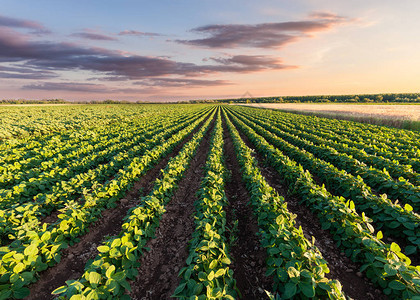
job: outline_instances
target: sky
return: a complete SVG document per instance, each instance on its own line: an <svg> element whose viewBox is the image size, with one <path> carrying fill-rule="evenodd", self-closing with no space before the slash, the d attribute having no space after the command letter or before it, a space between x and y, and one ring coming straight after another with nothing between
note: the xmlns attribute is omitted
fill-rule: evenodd
<svg viewBox="0 0 420 300"><path fill-rule="evenodd" d="M0 19L0 99L49 99L84 100L176 101L194 99L239 98L243 96L276 96L420 92L420 1L412 0L261 0L257 1L237 0L202 0L198 1L168 0L147 1L135 0L82 0L64 1L42 0L1 0Z"/></svg>

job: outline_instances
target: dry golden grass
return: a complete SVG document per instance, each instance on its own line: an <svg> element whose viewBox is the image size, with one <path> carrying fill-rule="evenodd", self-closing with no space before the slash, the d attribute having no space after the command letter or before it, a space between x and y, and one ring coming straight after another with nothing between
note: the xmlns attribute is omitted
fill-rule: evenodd
<svg viewBox="0 0 420 300"><path fill-rule="evenodd" d="M411 129L418 129L420 122L420 105L406 105L398 104L392 105L370 104L329 104L285 103L254 103L245 105L256 107L273 109L277 109L290 112L296 112L326 117L350 120L364 122L381 125L385 125L402 128Z"/></svg>

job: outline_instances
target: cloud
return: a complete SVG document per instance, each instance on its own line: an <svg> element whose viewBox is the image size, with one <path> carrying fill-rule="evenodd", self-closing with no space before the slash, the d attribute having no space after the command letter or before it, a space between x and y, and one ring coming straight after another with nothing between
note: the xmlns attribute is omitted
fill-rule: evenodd
<svg viewBox="0 0 420 300"><path fill-rule="evenodd" d="M130 88L112 88L102 84L81 83L73 82L44 82L46 83L32 84L23 86L22 89L27 90L34 90L57 91L79 92L90 93L98 93L102 94L111 93L136 93L149 92L151 91L146 89Z"/></svg>
<svg viewBox="0 0 420 300"><path fill-rule="evenodd" d="M36 72L38 73L26 74L13 73L5 72L1 72L0 70L0 78L13 79L30 79L34 80L49 79L57 77L57 75L54 75L42 73Z"/></svg>
<svg viewBox="0 0 420 300"><path fill-rule="evenodd" d="M0 28L0 61L12 61L33 60L35 66L36 64L36 60L54 61L55 59L75 57L81 57L91 55L109 55L115 52L97 48L85 48L73 43L40 42L36 41L30 41L28 37L15 31L8 29Z"/></svg>
<svg viewBox="0 0 420 300"><path fill-rule="evenodd" d="M223 25L210 25L194 28L192 31L199 34L209 35L205 38L189 40L176 40L176 42L184 44L212 48L231 48L244 47L267 48L277 48L289 43L294 42L303 37L307 37L310 33L315 32L326 31L339 24L350 21L348 18L325 12L316 12L311 14L309 20L285 22L273 23L263 23L252 25L229 24Z"/></svg>
<svg viewBox="0 0 420 300"><path fill-rule="evenodd" d="M30 29L34 30L34 33L41 34L45 33L49 33L51 32L47 29L41 24L37 22L33 21L14 18L12 18L0 15L0 26L16 28L21 28Z"/></svg>
<svg viewBox="0 0 420 300"><path fill-rule="evenodd" d="M49 79L54 78L59 76L53 72L49 71L45 71L35 70L28 68L16 67L12 67L0 66L0 78L26 79L38 79L36 80L45 79Z"/></svg>
<svg viewBox="0 0 420 300"><path fill-rule="evenodd" d="M152 37L161 36L161 34L149 32L144 32L133 30L126 30L119 32L118 35L123 35L121 36L128 35L132 35L142 37Z"/></svg>
<svg viewBox="0 0 420 300"><path fill-rule="evenodd" d="M261 55L237 55L232 57L224 58L218 58L212 57L210 59L220 64L214 67L215 70L231 72L239 72L244 73L261 71L266 70L292 69L294 69L298 66L287 65L283 64L281 60L272 57Z"/></svg>
<svg viewBox="0 0 420 300"><path fill-rule="evenodd" d="M113 51L102 48L88 48L72 43L42 42L28 40L26 36L10 30L0 29L0 61L7 62L21 62L24 66L45 71L82 70L97 72L104 76L109 76L114 79L142 79L150 77L159 77L171 75L190 76L222 72L246 73L274 69L286 69L294 67L285 65L279 59L263 56L251 56L241 55L225 58L216 58L210 59L211 63L198 65L193 63L178 62L166 57L157 57L133 55L128 55L118 51Z"/></svg>
<svg viewBox="0 0 420 300"><path fill-rule="evenodd" d="M95 31L90 29L86 29L82 32L80 32L72 34L70 35L73 36L91 40L100 41L114 41L118 40L118 39L112 36L98 32Z"/></svg>
<svg viewBox="0 0 420 300"><path fill-rule="evenodd" d="M144 80L135 82L133 84L144 86L150 86L163 88L172 87L198 87L213 86L230 85L234 83L223 80L202 80L198 79L178 78L149 78Z"/></svg>

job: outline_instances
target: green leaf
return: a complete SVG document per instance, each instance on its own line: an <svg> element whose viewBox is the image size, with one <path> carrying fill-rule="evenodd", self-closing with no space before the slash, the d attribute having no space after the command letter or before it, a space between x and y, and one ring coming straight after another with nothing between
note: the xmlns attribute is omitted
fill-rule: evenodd
<svg viewBox="0 0 420 300"><path fill-rule="evenodd" d="M376 236L377 239L380 240L383 238L383 235L382 231L378 231L378 232Z"/></svg>
<svg viewBox="0 0 420 300"><path fill-rule="evenodd" d="M51 236L51 233L48 231L44 233L41 238L41 241L45 242L46 241L50 240Z"/></svg>
<svg viewBox="0 0 420 300"><path fill-rule="evenodd" d="M213 260L212 261L209 266L210 269L214 269L217 265L217 260L215 259Z"/></svg>
<svg viewBox="0 0 420 300"><path fill-rule="evenodd" d="M385 264L384 269L387 274L385 275L386 277L393 276L397 274L397 269L393 266L389 264Z"/></svg>
<svg viewBox="0 0 420 300"><path fill-rule="evenodd" d="M299 286L303 294L307 297L311 298L315 296L315 287L312 283L312 282L309 283L305 282L301 282L300 281Z"/></svg>
<svg viewBox="0 0 420 300"><path fill-rule="evenodd" d="M225 274L226 272L226 270L224 269L219 269L215 274L215 278L217 278Z"/></svg>
<svg viewBox="0 0 420 300"><path fill-rule="evenodd" d="M296 284L290 282L285 285L285 291L283 295L284 299L289 299L293 297L296 294L297 288Z"/></svg>
<svg viewBox="0 0 420 300"><path fill-rule="evenodd" d="M387 226L388 227L392 229L396 228L400 226L400 223L396 221L392 221L392 222L386 224Z"/></svg>
<svg viewBox="0 0 420 300"><path fill-rule="evenodd" d="M116 269L114 265L112 265L107 269L106 273L106 277L108 278L112 278L113 273L114 275L115 269Z"/></svg>
<svg viewBox="0 0 420 300"><path fill-rule="evenodd" d="M210 282L211 281L213 280L215 275L214 271L212 271L208 274L207 278Z"/></svg>
<svg viewBox="0 0 420 300"><path fill-rule="evenodd" d="M99 284L101 280L101 275L99 273L95 272L90 272L89 275L89 282L92 284Z"/></svg>
<svg viewBox="0 0 420 300"><path fill-rule="evenodd" d="M198 275L198 277L200 281L204 281L207 280L207 274L201 271L200 271Z"/></svg>
<svg viewBox="0 0 420 300"><path fill-rule="evenodd" d="M101 246L97 247L98 251L102 253L106 253L109 252L110 249L109 246Z"/></svg>
<svg viewBox="0 0 420 300"><path fill-rule="evenodd" d="M29 256L33 256L37 254L38 254L38 249L36 245L35 244L31 244L31 245L25 248L24 253L25 255Z"/></svg>
<svg viewBox="0 0 420 300"><path fill-rule="evenodd" d="M408 245L410 246L406 246L405 249L405 253L406 255L410 255L416 253L417 249L417 247L412 245Z"/></svg>
<svg viewBox="0 0 420 300"><path fill-rule="evenodd" d="M401 281L397 280L394 280L389 283L389 287L394 290L405 290L407 288Z"/></svg>
<svg viewBox="0 0 420 300"><path fill-rule="evenodd" d="M68 288L67 286L62 286L58 288L51 292L53 293L50 294L56 295L61 294L66 292Z"/></svg>
<svg viewBox="0 0 420 300"><path fill-rule="evenodd" d="M413 211L413 207L409 204L405 204L404 209L409 212Z"/></svg>
<svg viewBox="0 0 420 300"><path fill-rule="evenodd" d="M207 232L211 230L211 225L208 223L206 223L205 228L206 233Z"/></svg>
<svg viewBox="0 0 420 300"><path fill-rule="evenodd" d="M4 300L9 299L12 294L12 291L10 290L0 290L0 300Z"/></svg>
<svg viewBox="0 0 420 300"><path fill-rule="evenodd" d="M227 257L225 257L221 259L221 262L228 265L231 264L231 260Z"/></svg>
<svg viewBox="0 0 420 300"><path fill-rule="evenodd" d="M33 277L34 277L32 272L22 272L24 273L20 274L21 278L24 280L25 284L30 283L32 281Z"/></svg>
<svg viewBox="0 0 420 300"><path fill-rule="evenodd" d="M86 300L97 300L99 299L99 295L98 294L96 291L97 290L93 290L87 295Z"/></svg>
<svg viewBox="0 0 420 300"><path fill-rule="evenodd" d="M13 292L14 297L18 299L22 299L28 296L29 296L30 292L30 290L28 288L24 287L18 289Z"/></svg>
<svg viewBox="0 0 420 300"><path fill-rule="evenodd" d="M25 269L25 264L24 264L20 262L13 268L13 272L16 274L19 274L21 272Z"/></svg>
<svg viewBox="0 0 420 300"><path fill-rule="evenodd" d="M179 294L183 291L186 286L187 283L183 283L181 284L175 289L174 294L174 295L178 295Z"/></svg>
<svg viewBox="0 0 420 300"><path fill-rule="evenodd" d="M324 230L328 230L331 226L332 224L329 222L326 222L322 223L322 229Z"/></svg>
<svg viewBox="0 0 420 300"><path fill-rule="evenodd" d="M202 292L203 288L203 284L201 283L197 283L194 288L193 293L194 295L198 295Z"/></svg>
<svg viewBox="0 0 420 300"><path fill-rule="evenodd" d="M121 239L117 238L115 239L114 239L111 245L111 248L119 247L121 244Z"/></svg>
<svg viewBox="0 0 420 300"><path fill-rule="evenodd" d="M400 249L399 245L394 242L392 242L390 249L392 251L396 253L402 252L401 251L401 247Z"/></svg>
<svg viewBox="0 0 420 300"><path fill-rule="evenodd" d="M299 278L300 276L300 272L293 267L289 267L287 271L288 274L290 278Z"/></svg>
<svg viewBox="0 0 420 300"><path fill-rule="evenodd" d="M124 281L125 276L125 272L123 271L119 272L118 272L113 275L112 274L112 279L116 280L118 282L122 281L123 279Z"/></svg>
<svg viewBox="0 0 420 300"><path fill-rule="evenodd" d="M133 262L136 261L136 258L134 254L130 253L129 253L126 255L129 260Z"/></svg>

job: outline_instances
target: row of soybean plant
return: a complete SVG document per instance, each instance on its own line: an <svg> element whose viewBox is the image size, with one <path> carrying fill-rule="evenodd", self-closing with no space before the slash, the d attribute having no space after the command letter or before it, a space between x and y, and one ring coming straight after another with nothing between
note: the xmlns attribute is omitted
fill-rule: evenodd
<svg viewBox="0 0 420 300"><path fill-rule="evenodd" d="M192 123L207 113L207 110L181 120L178 118L166 119L155 128L145 127L149 131L139 132L138 136L131 142L127 142L129 147L125 149L125 143L117 144L114 149L109 152L108 162L98 165L94 168L76 175L68 180L62 181L51 186L50 189L35 196L32 200L22 204L18 202L4 209L0 210L0 236L2 240L0 247L14 240L18 240L28 232L41 226L40 219L45 216L66 206L70 201L74 201L88 194L101 187L107 179L113 175L118 174L118 171L128 164L136 157L160 143L162 138L167 139L176 131Z"/></svg>
<svg viewBox="0 0 420 300"><path fill-rule="evenodd" d="M375 227L384 231L387 236L396 238L403 241L406 244L405 253L409 255L414 255L419 252L420 242L420 219L419 215L413 212L413 208L407 204L403 207L397 203L394 203L384 195L380 196L373 192L370 187L366 185L362 178L353 176L352 174L338 169L332 164L314 156L313 152L304 151L309 149L302 149L288 141L289 134L276 128L268 122L264 122L259 120L254 119L250 116L238 116L238 118L252 128L259 134L289 157L314 174L326 184L328 190L349 199L353 200L356 205L356 209L359 213L364 212L369 217L373 219ZM296 136L294 139L298 139L305 143L304 140ZM322 151L322 146L319 146L319 151Z"/></svg>
<svg viewBox="0 0 420 300"><path fill-rule="evenodd" d="M420 266L412 266L409 258L402 253L400 248L396 243L388 244L381 241L382 233L378 232L376 236L373 235L374 229L363 212L361 216L356 212L354 203L342 197L333 196L323 187L316 184L311 174L284 154L246 124L231 113L228 114L242 133L246 135L258 151L269 160L280 176L289 187L289 192L298 196L304 204L308 206L316 212L323 227L328 229L338 244L352 260L363 264L360 271L365 273L369 279L383 289L384 293L395 299L411 299L420 292ZM266 130L261 127L261 131Z"/></svg>
<svg viewBox="0 0 420 300"><path fill-rule="evenodd" d="M85 233L89 225L100 217L102 211L115 205L116 202L124 196L125 192L133 186L135 181L142 176L161 159L167 155L193 131L204 120L209 118L210 111L191 122L180 123L163 131L140 145L136 156L128 161L117 173L114 177L103 184L97 185L94 190L84 195L80 201L67 203L62 213L58 217L58 221L50 225L44 224L27 232L17 240L6 246L0 248L1 265L0 272L0 297L8 297L12 296L19 298L26 296L29 291L25 286L37 280L37 274L60 261L62 249L73 243L77 237Z"/></svg>
<svg viewBox="0 0 420 300"><path fill-rule="evenodd" d="M211 122L214 117L215 110L189 142L185 144L176 157L170 160L162 172L161 178L156 179L153 189L148 195L141 198L138 205L130 209L125 217L125 221L119 234L108 239L98 248L99 253L95 259L85 267L85 272L79 279L66 281L66 286L58 287L53 293L63 299L109 299L115 298L124 299L130 297L124 293L132 289L127 280L134 279L138 274L137 268L140 266L138 260L143 254L147 241L154 237L156 229L159 225L160 220L165 211L165 207L172 197L180 180L183 176L196 152L203 138L210 127Z"/></svg>

